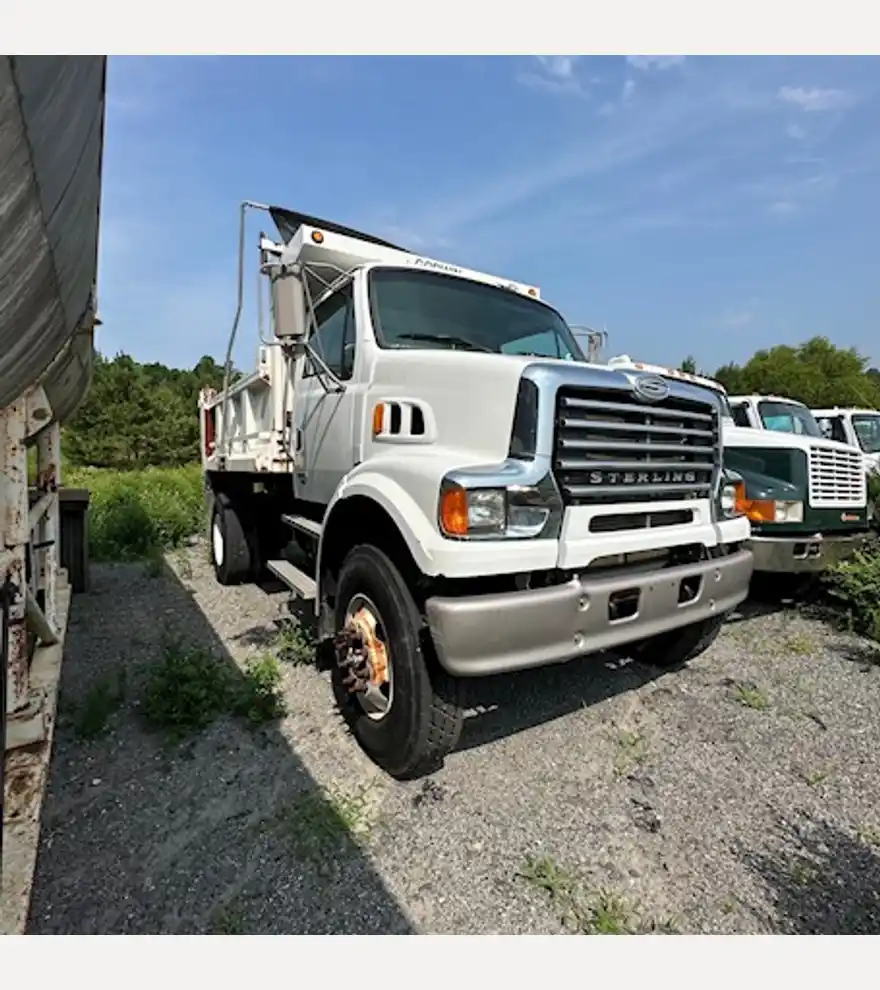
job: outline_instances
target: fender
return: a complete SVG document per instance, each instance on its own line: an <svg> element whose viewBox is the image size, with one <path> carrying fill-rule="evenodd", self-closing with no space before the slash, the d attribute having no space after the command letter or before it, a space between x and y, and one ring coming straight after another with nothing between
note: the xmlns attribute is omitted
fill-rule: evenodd
<svg viewBox="0 0 880 990"><path fill-rule="evenodd" d="M433 525L409 493L398 483L386 475L368 469L353 474L344 480L337 489L326 510L325 519L330 522L335 507L345 499L357 496L369 498L386 511L397 527L416 563L424 575L437 574L436 566L428 548L438 538ZM320 585L321 565L327 527L326 522L318 546L316 575ZM319 585L316 606L320 600L320 589Z"/></svg>

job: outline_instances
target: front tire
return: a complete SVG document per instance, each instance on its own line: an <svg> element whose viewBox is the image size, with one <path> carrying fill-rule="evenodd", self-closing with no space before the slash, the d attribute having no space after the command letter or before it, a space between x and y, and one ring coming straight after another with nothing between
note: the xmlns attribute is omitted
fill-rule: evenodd
<svg viewBox="0 0 880 990"><path fill-rule="evenodd" d="M669 670L681 667L707 650L719 635L726 616L721 615L644 640L629 650L630 656L637 662L663 670Z"/></svg>
<svg viewBox="0 0 880 990"><path fill-rule="evenodd" d="M360 746L376 764L398 780L415 779L437 770L459 740L464 714L457 700L457 683L428 660L432 647L413 597L395 564L380 550L367 544L355 547L345 558L339 576L335 608L335 627L338 633L351 626L352 609L365 608L372 616L379 640L386 653L389 673L385 709L375 703L375 695L369 704L345 687L345 670L337 664L333 672L333 690L339 708Z"/></svg>

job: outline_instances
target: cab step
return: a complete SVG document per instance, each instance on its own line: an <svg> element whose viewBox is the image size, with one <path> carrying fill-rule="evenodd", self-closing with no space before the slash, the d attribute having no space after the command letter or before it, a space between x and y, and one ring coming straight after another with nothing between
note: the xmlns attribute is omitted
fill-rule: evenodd
<svg viewBox="0 0 880 990"><path fill-rule="evenodd" d="M303 600L308 601L314 600L316 596L316 582L307 574L286 560L267 560L266 565L267 569Z"/></svg>
<svg viewBox="0 0 880 990"><path fill-rule="evenodd" d="M289 514L285 514L281 517L283 523L315 539L319 539L322 533L322 524L303 516Z"/></svg>

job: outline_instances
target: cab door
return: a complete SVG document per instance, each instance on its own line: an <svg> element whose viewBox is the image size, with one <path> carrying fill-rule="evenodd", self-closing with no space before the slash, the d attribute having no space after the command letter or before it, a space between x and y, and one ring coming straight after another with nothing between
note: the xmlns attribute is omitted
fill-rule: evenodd
<svg viewBox="0 0 880 990"><path fill-rule="evenodd" d="M341 480L355 464L355 402L357 390L353 381L356 353L355 312L352 280L319 303L315 311L316 328L309 340L311 346L346 387L341 391L334 391L334 383L323 374L324 384L317 364L307 356L302 362L294 395L294 436L295 458L294 492L297 498L326 506Z"/></svg>

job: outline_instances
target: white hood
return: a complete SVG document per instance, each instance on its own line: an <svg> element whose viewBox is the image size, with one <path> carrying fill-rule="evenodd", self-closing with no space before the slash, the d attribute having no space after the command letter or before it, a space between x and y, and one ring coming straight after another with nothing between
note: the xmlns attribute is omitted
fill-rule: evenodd
<svg viewBox="0 0 880 990"><path fill-rule="evenodd" d="M722 424L724 447L755 448L798 449L807 452L812 448L849 453L857 452L850 445L819 437L812 437L770 430L741 427L734 424L732 420L725 419Z"/></svg>

